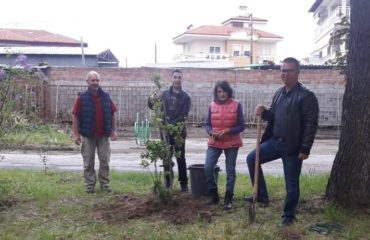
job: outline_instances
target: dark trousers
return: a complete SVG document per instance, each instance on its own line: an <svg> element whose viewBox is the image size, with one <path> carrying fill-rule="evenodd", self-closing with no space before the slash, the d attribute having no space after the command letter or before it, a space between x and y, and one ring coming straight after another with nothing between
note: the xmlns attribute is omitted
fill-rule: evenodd
<svg viewBox="0 0 370 240"><path fill-rule="evenodd" d="M185 137L184 139L184 143L179 146L175 143L175 141L174 137L170 136L169 139L169 143L171 147L171 152L173 156L176 153L180 153L178 157L176 157L178 169L178 181L179 181L181 185L187 185L188 183L187 172L187 168L185 154ZM173 166L164 166L164 170L166 171L170 171L170 168Z"/></svg>
<svg viewBox="0 0 370 240"><path fill-rule="evenodd" d="M298 153L292 154L287 154L287 144L283 141L279 140L275 138L271 138L260 145L260 164L268 162L281 158L283 163L284 175L285 179L286 195L284 207L283 216L291 217L295 217L295 213L297 205L299 200L300 192L300 176L302 165L302 160L298 159ZM259 172L259 183L257 200L263 201L263 200L268 198L268 194L266 184L261 166L260 165ZM255 149L247 156L247 162L251 180L253 184L254 182L255 156Z"/></svg>

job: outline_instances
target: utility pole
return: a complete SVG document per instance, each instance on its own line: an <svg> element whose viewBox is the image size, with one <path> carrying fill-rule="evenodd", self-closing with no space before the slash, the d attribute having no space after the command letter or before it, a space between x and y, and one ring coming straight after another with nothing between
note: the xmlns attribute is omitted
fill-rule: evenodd
<svg viewBox="0 0 370 240"><path fill-rule="evenodd" d="M250 64L253 64L253 16L252 12L248 13L247 9L249 8L245 5L241 5L240 7L239 5L239 9L245 11L246 20L247 19L249 20L248 25L250 31L247 31L247 38L249 33L250 38Z"/></svg>
<svg viewBox="0 0 370 240"><path fill-rule="evenodd" d="M249 16L249 20L250 36L250 64L253 64L253 14L251 13L247 16Z"/></svg>
<svg viewBox="0 0 370 240"><path fill-rule="evenodd" d="M85 66L85 59L84 48L84 44L82 36L81 37L81 51L82 55L81 53L82 66Z"/></svg>

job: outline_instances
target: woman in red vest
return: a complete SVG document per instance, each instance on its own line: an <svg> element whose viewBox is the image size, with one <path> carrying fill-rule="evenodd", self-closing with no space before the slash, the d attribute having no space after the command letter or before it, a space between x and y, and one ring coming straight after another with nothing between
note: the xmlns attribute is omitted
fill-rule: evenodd
<svg viewBox="0 0 370 240"><path fill-rule="evenodd" d="M205 125L205 129L209 135L205 166L205 174L207 179L208 189L211 195L210 204L219 204L219 199L217 183L215 173L215 167L222 152L224 152L226 159L226 172L227 176L226 189L224 201L224 208L227 210L232 208L232 199L234 194L234 190L236 175L235 166L236 168L236 161L239 148L243 146L240 134L245 128L244 123L243 110L241 104L237 101L233 99L233 91L230 85L227 81L221 81L216 83L214 90L214 99L210 105L207 119Z"/></svg>

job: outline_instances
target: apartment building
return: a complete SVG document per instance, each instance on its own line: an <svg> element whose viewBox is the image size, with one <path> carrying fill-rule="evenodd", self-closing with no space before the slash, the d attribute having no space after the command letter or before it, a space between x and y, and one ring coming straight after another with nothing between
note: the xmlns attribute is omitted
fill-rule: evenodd
<svg viewBox="0 0 370 240"><path fill-rule="evenodd" d="M313 13L313 19L317 22L317 26L314 33L314 48L311 54L310 62L317 64L325 64L331 59L335 58L335 56L346 51L346 44L339 40L331 37L335 31L336 31L342 27L338 24L342 21L343 17L348 17L349 21L350 11L350 0L315 0L315 1L309 10L309 12Z"/></svg>
<svg viewBox="0 0 370 240"><path fill-rule="evenodd" d="M283 39L281 36L268 32L260 30L268 21L267 20L250 16L236 16L226 20L219 25L204 25L197 27L189 26L186 31L173 38L174 43L182 46L183 50L182 54L177 55L173 58L176 63L189 66L192 64L198 67L204 66L207 67L241 67L249 65L262 63L267 61L272 62L277 61L276 56L276 44Z"/></svg>

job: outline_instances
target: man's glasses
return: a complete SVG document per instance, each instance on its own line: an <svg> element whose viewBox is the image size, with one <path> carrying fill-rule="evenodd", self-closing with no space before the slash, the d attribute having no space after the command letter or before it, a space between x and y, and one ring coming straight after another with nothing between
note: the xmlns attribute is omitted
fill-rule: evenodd
<svg viewBox="0 0 370 240"><path fill-rule="evenodd" d="M182 78L182 76L173 76L173 79L177 79L181 80Z"/></svg>
<svg viewBox="0 0 370 240"><path fill-rule="evenodd" d="M281 72L284 73L291 73L297 71L294 69L281 69Z"/></svg>

